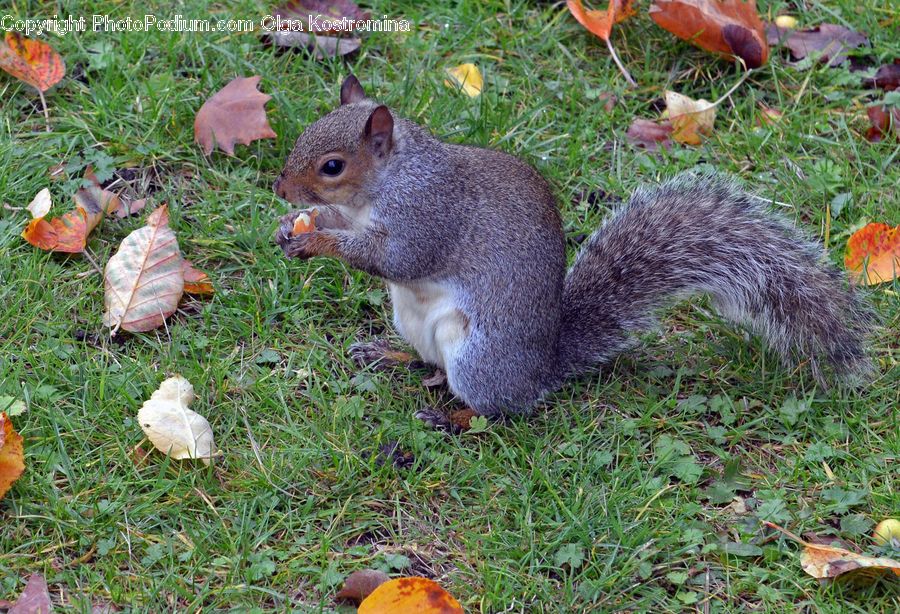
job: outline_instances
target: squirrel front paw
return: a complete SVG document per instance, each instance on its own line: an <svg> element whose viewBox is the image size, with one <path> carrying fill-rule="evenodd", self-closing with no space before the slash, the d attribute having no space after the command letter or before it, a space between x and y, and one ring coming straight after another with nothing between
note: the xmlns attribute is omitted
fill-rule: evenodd
<svg viewBox="0 0 900 614"><path fill-rule="evenodd" d="M324 256L339 257L338 242L337 237L331 232L317 230L292 236L289 229L280 228L276 236L276 242L288 258L295 258L306 259L317 256Z"/></svg>

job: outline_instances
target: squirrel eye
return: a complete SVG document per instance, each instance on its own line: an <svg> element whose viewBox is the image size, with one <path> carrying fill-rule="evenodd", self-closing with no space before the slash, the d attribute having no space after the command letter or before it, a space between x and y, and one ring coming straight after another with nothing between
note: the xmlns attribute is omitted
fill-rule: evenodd
<svg viewBox="0 0 900 614"><path fill-rule="evenodd" d="M320 169L320 172L325 175L332 176L337 176L344 170L344 162L339 159L329 159L324 163Z"/></svg>

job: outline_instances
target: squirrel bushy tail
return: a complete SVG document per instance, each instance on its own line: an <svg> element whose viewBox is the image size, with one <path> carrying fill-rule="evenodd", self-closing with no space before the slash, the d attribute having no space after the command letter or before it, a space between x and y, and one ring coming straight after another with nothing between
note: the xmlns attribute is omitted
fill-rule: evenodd
<svg viewBox="0 0 900 614"><path fill-rule="evenodd" d="M822 247L806 240L794 226L767 212L759 202L731 181L715 176L698 176L685 173L655 188L636 190L630 201L589 238L565 280L560 360L569 374L576 374L610 360L630 345L633 334L652 327L655 311L676 299L702 293L711 295L715 307L726 319L745 325L760 336L787 361L795 353L807 360L819 384L826 384L824 365L841 378L864 374L871 366L864 348L864 339L871 322L870 313L847 286L843 273L826 262Z"/></svg>

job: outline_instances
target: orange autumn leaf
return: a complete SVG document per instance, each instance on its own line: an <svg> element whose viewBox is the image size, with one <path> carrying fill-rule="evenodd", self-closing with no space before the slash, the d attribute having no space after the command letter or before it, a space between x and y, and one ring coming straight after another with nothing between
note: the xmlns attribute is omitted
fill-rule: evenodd
<svg viewBox="0 0 900 614"><path fill-rule="evenodd" d="M755 0L655 0L648 13L659 26L679 37L708 51L741 58L748 68L757 68L766 63L768 56L768 44L764 26L757 12Z"/></svg>
<svg viewBox="0 0 900 614"><path fill-rule="evenodd" d="M665 93L666 113L672 127L672 138L681 143L697 146L701 144L703 136L709 136L712 132L716 114L716 106L704 99L694 100L676 92L667 90Z"/></svg>
<svg viewBox="0 0 900 614"><path fill-rule="evenodd" d="M204 153L209 155L217 146L228 155L233 156L235 143L247 145L256 140L277 137L267 120L265 105L272 97L257 90L260 75L247 78L235 78L205 102L196 115L194 127L195 141L200 144Z"/></svg>
<svg viewBox="0 0 900 614"><path fill-rule="evenodd" d="M0 69L44 92L61 80L65 73L65 66L61 57L47 44L38 40L28 39L17 32L7 31L4 42L0 42Z"/></svg>
<svg viewBox="0 0 900 614"><path fill-rule="evenodd" d="M75 209L58 218L54 218L48 221L41 215L37 215L20 235L31 244L43 250L70 253L80 253L84 251L88 235L99 223L105 213L111 213L121 208L121 202L116 195L102 188L91 168L87 168L83 177L92 184L91 187L79 189L73 197L76 205ZM47 211L38 211L45 214Z"/></svg>
<svg viewBox="0 0 900 614"><path fill-rule="evenodd" d="M24 460L23 439L14 429L10 418L4 412L0 414L0 497L1 499L24 471Z"/></svg>
<svg viewBox="0 0 900 614"><path fill-rule="evenodd" d="M210 279L207 273L195 268L189 260L185 259L183 262L184 292L189 294L202 295L209 295L214 294L214 288Z"/></svg>
<svg viewBox="0 0 900 614"><path fill-rule="evenodd" d="M567 0L567 7L571 13L581 25L603 40L609 40L613 25L635 14L632 4L632 0L609 0L608 10L586 10L580 0Z"/></svg>
<svg viewBox="0 0 900 614"><path fill-rule="evenodd" d="M883 223L870 223L855 233L849 238L845 255L845 267L855 276L855 281L868 285L874 285L895 279L900 275L900 225L893 228Z"/></svg>
<svg viewBox="0 0 900 614"><path fill-rule="evenodd" d="M402 577L384 583L379 586L361 603L358 609L358 614L464 614L463 610L459 603L437 583L432 580L420 577Z"/></svg>

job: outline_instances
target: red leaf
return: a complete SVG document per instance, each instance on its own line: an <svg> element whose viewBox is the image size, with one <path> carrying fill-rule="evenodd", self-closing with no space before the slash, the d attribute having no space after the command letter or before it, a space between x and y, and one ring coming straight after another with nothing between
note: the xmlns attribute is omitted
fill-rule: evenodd
<svg viewBox="0 0 900 614"><path fill-rule="evenodd" d="M65 73L65 66L61 57L47 44L37 40L27 39L18 32L8 31L5 37L5 43L0 42L0 69L44 92L61 80Z"/></svg>
<svg viewBox="0 0 900 614"><path fill-rule="evenodd" d="M814 52L821 52L821 60L833 66L843 63L848 59L846 54L847 50L869 44L866 36L862 34L838 25L824 24L808 30L796 30L780 28L773 24L768 24L766 28L767 41L772 45L783 44L790 49L792 57L799 60Z"/></svg>
<svg viewBox="0 0 900 614"><path fill-rule="evenodd" d="M762 22L757 12L755 0L744 1L740 0L655 0L649 11L651 17L658 25L679 37L709 51L743 59L748 68L756 68L766 63L768 56L768 46Z"/></svg>
<svg viewBox="0 0 900 614"><path fill-rule="evenodd" d="M673 126L667 121L659 123L645 119L635 119L626 133L626 137L629 142L636 146L645 148L650 151L654 151L659 147L668 147L672 142L671 137L673 130Z"/></svg>
<svg viewBox="0 0 900 614"><path fill-rule="evenodd" d="M607 10L586 10L580 0L567 0L567 6L570 12L582 26L603 40L608 41L614 24L622 21L636 12L631 6L632 0L609 0Z"/></svg>

